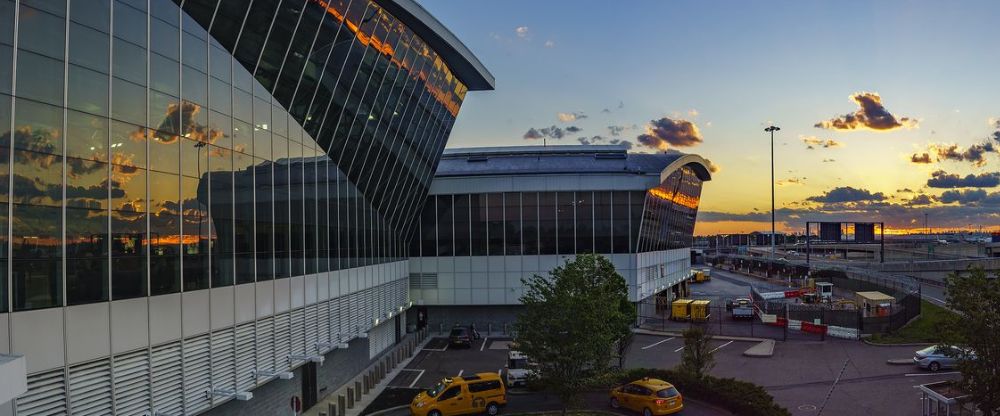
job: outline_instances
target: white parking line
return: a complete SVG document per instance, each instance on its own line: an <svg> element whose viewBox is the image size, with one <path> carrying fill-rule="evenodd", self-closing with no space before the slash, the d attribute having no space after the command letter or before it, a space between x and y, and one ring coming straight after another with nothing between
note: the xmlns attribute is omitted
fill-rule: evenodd
<svg viewBox="0 0 1000 416"><path fill-rule="evenodd" d="M412 382L410 383L409 388L413 388L414 386L423 374L424 374L425 370L419 370L419 372Z"/></svg>
<svg viewBox="0 0 1000 416"><path fill-rule="evenodd" d="M486 346L488 341L488 337L485 337L481 346L480 351L483 351L485 347Z"/></svg>
<svg viewBox="0 0 1000 416"><path fill-rule="evenodd" d="M682 346L679 348L674 350L674 352L678 352L684 349L684 346Z"/></svg>
<svg viewBox="0 0 1000 416"><path fill-rule="evenodd" d="M713 353L718 350L733 343L734 341L730 340L732 341L730 341L719 346L709 352L709 353Z"/></svg>
<svg viewBox="0 0 1000 416"><path fill-rule="evenodd" d="M675 339L674 337L671 337L649 345L641 348L643 350L645 350L651 348L668 341Z"/></svg>
<svg viewBox="0 0 1000 416"><path fill-rule="evenodd" d="M952 371L954 372L934 373L913 373L905 374L906 377L927 376L944 375L960 374L960 372L958 371Z"/></svg>
<svg viewBox="0 0 1000 416"><path fill-rule="evenodd" d="M423 348L420 350L424 351L428 351L443 352L447 350L450 345L451 344L445 344L447 345L443 348L438 349L428 348Z"/></svg>

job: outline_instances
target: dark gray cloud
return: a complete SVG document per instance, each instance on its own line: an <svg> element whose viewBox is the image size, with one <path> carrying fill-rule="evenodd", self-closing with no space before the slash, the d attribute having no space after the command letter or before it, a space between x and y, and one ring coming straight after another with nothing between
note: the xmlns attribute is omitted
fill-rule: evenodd
<svg viewBox="0 0 1000 416"><path fill-rule="evenodd" d="M977 202L985 199L988 195L986 191L979 189L975 189L973 190L951 190L943 192L941 196L937 199L943 203L956 203L967 204Z"/></svg>
<svg viewBox="0 0 1000 416"><path fill-rule="evenodd" d="M918 205L930 205L935 201L935 197L931 195L923 194L919 194L914 196L908 200L906 200L905 205L911 206Z"/></svg>
<svg viewBox="0 0 1000 416"><path fill-rule="evenodd" d="M582 129L582 128L575 126L569 126L564 129L565 133L571 134L573 133L577 133L583 130Z"/></svg>
<svg viewBox="0 0 1000 416"><path fill-rule="evenodd" d="M807 198L808 201L822 203L840 203L851 202L874 201L882 201L886 200L886 196L881 192L873 193L865 189L855 188L849 186L833 188L822 195L814 196Z"/></svg>
<svg viewBox="0 0 1000 416"><path fill-rule="evenodd" d="M624 126L616 125L612 125L607 127L608 130L611 136L618 136L627 128Z"/></svg>
<svg viewBox="0 0 1000 416"><path fill-rule="evenodd" d="M835 162L835 159L829 158L827 159L823 159L822 162L826 163Z"/></svg>
<svg viewBox="0 0 1000 416"><path fill-rule="evenodd" d="M627 150L631 150L634 146L632 142L627 140L615 138L607 138L600 136L593 136L591 137L582 137L576 138L580 143L586 145L619 145L624 146Z"/></svg>
<svg viewBox="0 0 1000 416"><path fill-rule="evenodd" d="M816 123L813 127L835 130L846 130L867 129L885 131L901 128L912 128L917 126L917 120L907 117L897 118L886 110L879 94L872 92L860 92L848 97L858 105L859 109L854 112Z"/></svg>
<svg viewBox="0 0 1000 416"><path fill-rule="evenodd" d="M924 152L919 154L916 153L911 155L910 160L912 163L921 164L928 164L932 163L929 153Z"/></svg>
<svg viewBox="0 0 1000 416"><path fill-rule="evenodd" d="M971 162L974 166L979 167L983 166L987 163L986 159L987 155L998 151L998 146L987 140L964 149L956 144L930 144L925 152L912 154L910 159L912 163L925 164L932 163L932 155L934 160L938 162L948 160L962 162Z"/></svg>
<svg viewBox="0 0 1000 416"><path fill-rule="evenodd" d="M654 149L665 150L671 147L689 147L694 146L703 142L701 134L699 130L695 124L689 121L680 119L676 120L667 117L663 117L657 120L651 120L646 126L646 133L642 134L637 137L637 141L642 145Z"/></svg>
<svg viewBox="0 0 1000 416"><path fill-rule="evenodd" d="M523 139L529 140L533 140L540 139L544 137L537 129L533 128L529 128L529 130L523 135Z"/></svg>
<svg viewBox="0 0 1000 416"><path fill-rule="evenodd" d="M941 169L932 173L932 177L927 182L927 186L933 188L943 188L947 189L954 188L987 188L1000 186L1000 172L994 172L978 174L970 174L963 177L957 174L949 174Z"/></svg>
<svg viewBox="0 0 1000 416"><path fill-rule="evenodd" d="M561 139L567 135L577 133L583 130L583 129L577 126L570 126L563 128L558 127L553 125L553 126L541 128L530 128L522 137L526 140L536 140L546 138Z"/></svg>

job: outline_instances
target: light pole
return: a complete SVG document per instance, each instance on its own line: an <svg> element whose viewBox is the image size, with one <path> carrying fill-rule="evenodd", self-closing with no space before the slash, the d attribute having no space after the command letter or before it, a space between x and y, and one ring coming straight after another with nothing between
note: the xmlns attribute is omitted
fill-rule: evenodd
<svg viewBox="0 0 1000 416"><path fill-rule="evenodd" d="M776 126L772 125L764 129L765 131L770 133L771 145L771 241L770 260L768 270L768 277L770 277L771 268L773 267L773 263L776 251L775 248L775 211L774 166L774 132L780 130L780 128Z"/></svg>

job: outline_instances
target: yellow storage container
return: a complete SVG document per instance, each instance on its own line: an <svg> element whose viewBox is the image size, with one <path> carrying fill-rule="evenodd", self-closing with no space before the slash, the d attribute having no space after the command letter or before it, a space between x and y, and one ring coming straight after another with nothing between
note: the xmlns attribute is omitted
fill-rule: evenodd
<svg viewBox="0 0 1000 416"><path fill-rule="evenodd" d="M686 320L690 319L691 315L691 310L690 306L694 301L690 299L677 299L672 304L671 319L676 320Z"/></svg>
<svg viewBox="0 0 1000 416"><path fill-rule="evenodd" d="M706 321L709 319L711 311L710 310L710 300L696 300L691 302L690 307L690 319L694 321Z"/></svg>

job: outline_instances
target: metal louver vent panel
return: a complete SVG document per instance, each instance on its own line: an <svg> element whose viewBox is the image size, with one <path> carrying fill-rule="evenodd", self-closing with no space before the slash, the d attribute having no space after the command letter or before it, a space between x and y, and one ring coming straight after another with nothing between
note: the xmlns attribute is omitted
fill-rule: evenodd
<svg viewBox="0 0 1000 416"><path fill-rule="evenodd" d="M415 289L434 289L438 288L438 273L410 273L409 278L409 287Z"/></svg>
<svg viewBox="0 0 1000 416"><path fill-rule="evenodd" d="M347 340L349 337L347 325L345 324L346 320L346 308L347 306L345 297L339 297L334 300L331 316L334 339L339 342Z"/></svg>
<svg viewBox="0 0 1000 416"><path fill-rule="evenodd" d="M116 356L114 362L115 408L117 414L124 415L138 415L149 412L150 399L149 358L148 351L143 350ZM75 400L71 400L75 414L76 406Z"/></svg>
<svg viewBox="0 0 1000 416"><path fill-rule="evenodd" d="M158 346L152 349L151 360L153 403L154 409L157 414L168 415L179 415L183 413L183 398L184 386L181 342L180 341Z"/></svg>
<svg viewBox="0 0 1000 416"><path fill-rule="evenodd" d="M274 318L270 317L257 321L257 336L256 343L257 365L258 369L271 371L276 370L274 358L275 357L274 338Z"/></svg>
<svg viewBox="0 0 1000 416"><path fill-rule="evenodd" d="M207 334L186 340L183 345L184 361L184 388L185 414L192 414L209 408L211 404L206 394L211 385L211 367L209 338Z"/></svg>
<svg viewBox="0 0 1000 416"><path fill-rule="evenodd" d="M291 348L292 354L296 354L300 355L305 353L305 333L304 308L300 308L291 312L291 320L290 324L291 328Z"/></svg>
<svg viewBox="0 0 1000 416"><path fill-rule="evenodd" d="M238 390L247 390L251 389L257 384L253 373L255 369L256 353L254 346L255 342L255 330L254 323L250 322L236 327L236 382Z"/></svg>
<svg viewBox="0 0 1000 416"><path fill-rule="evenodd" d="M111 375L110 362L107 358L98 361L72 366L69 370L69 395L72 415L106 415L112 413L111 392Z"/></svg>
<svg viewBox="0 0 1000 416"><path fill-rule="evenodd" d="M291 353L290 330L290 325L289 321L290 317L289 313L285 313L274 317L275 333L274 339L275 341L275 370L284 370L289 368L289 364L288 357Z"/></svg>
<svg viewBox="0 0 1000 416"><path fill-rule="evenodd" d="M64 369L59 369L29 376L27 381L28 391L16 399L15 404L16 414L20 416L40 416L67 414Z"/></svg>
<svg viewBox="0 0 1000 416"><path fill-rule="evenodd" d="M317 312L317 319L316 326L318 329L318 338L319 342L329 342L331 338L330 335L330 309L332 306L332 301L328 301L320 303Z"/></svg>
<svg viewBox="0 0 1000 416"><path fill-rule="evenodd" d="M230 329L219 331L212 333L212 388L217 389L235 389L235 361L234 338L234 332L231 327Z"/></svg>
<svg viewBox="0 0 1000 416"><path fill-rule="evenodd" d="M306 307L305 312L305 320L304 324L305 330L305 344L307 353L311 354L317 352L316 345L318 341L318 318L317 314L318 306L314 304Z"/></svg>

